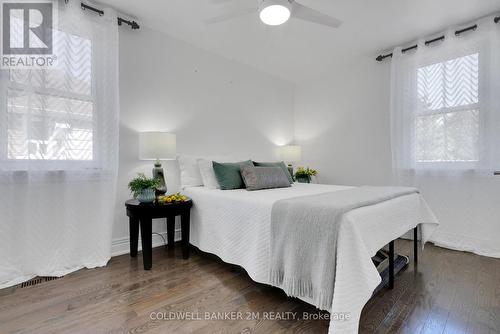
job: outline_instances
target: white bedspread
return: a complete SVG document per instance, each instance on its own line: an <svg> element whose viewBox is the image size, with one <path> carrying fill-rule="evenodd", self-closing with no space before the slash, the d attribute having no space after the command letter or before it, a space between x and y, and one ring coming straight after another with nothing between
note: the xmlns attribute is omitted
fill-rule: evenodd
<svg viewBox="0 0 500 334"><path fill-rule="evenodd" d="M274 203L282 199L317 194L351 188L343 186L306 184L295 184L290 188L275 189L251 192L246 190L214 190L201 187L186 188L184 193L193 199L194 203L191 215L191 231L190 242L203 251L215 254L228 263L236 264L244 268L253 280L260 283L269 284L271 210ZM337 248L337 267L333 301L331 309L330 333L357 333L362 309L382 279L370 258L381 248L389 242L399 237L421 223L422 239L426 243L437 224L437 220L423 199L419 194L412 194L374 205L356 209L345 214L341 220ZM335 321L335 314L348 314L349 320Z"/></svg>

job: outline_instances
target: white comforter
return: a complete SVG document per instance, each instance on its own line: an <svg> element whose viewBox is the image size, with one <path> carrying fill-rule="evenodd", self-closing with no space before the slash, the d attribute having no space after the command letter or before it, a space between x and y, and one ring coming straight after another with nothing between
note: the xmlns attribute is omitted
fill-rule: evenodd
<svg viewBox="0 0 500 334"><path fill-rule="evenodd" d="M295 184L290 188L275 189L250 192L244 189L228 191L216 190L200 187L185 188L185 194L193 198L194 204L192 209L190 242L202 250L219 256L223 261L241 266L245 269L253 280L260 283L269 284L271 210L274 203L281 199L317 194L351 188L343 186L306 184ZM374 205L353 210L345 214L341 220L337 248L337 266L333 301L331 309L330 333L357 333L362 309L382 279L370 258L381 248L389 242L399 237L419 224L422 224L422 240L426 242L437 225L437 220L423 199L419 194L412 194ZM348 320L335 320L337 315L348 315Z"/></svg>

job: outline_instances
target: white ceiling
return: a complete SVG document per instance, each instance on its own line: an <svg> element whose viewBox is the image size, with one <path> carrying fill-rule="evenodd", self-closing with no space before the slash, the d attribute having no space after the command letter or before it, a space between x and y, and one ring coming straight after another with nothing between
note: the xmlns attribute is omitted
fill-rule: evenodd
<svg viewBox="0 0 500 334"><path fill-rule="evenodd" d="M206 25L203 20L221 14L230 9L256 6L256 0L230 0L222 4L217 4L218 0L102 0L106 3L125 13L135 15L141 24L166 33L213 52L295 82L299 82L322 77L328 70L345 61L361 55L375 56L381 51L410 42L417 37L431 34L452 26L500 11L500 0L296 0L301 3L343 20L344 24L338 30L292 19L280 27L270 27L261 23L257 14L244 16L222 23Z"/></svg>

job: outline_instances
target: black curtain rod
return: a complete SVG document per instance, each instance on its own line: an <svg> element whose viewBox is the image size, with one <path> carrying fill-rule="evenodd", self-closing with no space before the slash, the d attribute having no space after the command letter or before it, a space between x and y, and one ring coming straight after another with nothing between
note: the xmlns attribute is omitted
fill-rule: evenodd
<svg viewBox="0 0 500 334"><path fill-rule="evenodd" d="M478 26L477 27L477 24L470 26L460 30L455 31L455 35L458 36L463 33L470 31L476 30ZM435 42L441 41L445 39L445 35L443 35L436 38L426 41L425 40L425 45L427 45L431 44ZM380 62L385 59L393 56L393 52L385 55L380 55L375 59ZM418 48L418 44L416 44L409 47L402 49L402 53ZM500 17L496 17L495 16L494 21L496 23L500 22Z"/></svg>
<svg viewBox="0 0 500 334"><path fill-rule="evenodd" d="M122 17L117 17L117 24L120 26L124 23L128 25L133 29L138 29L140 28L139 24L136 21L132 21L121 18ZM104 15L104 11L88 5L84 3L81 3L81 7L83 10L87 10L87 9L97 13L101 16Z"/></svg>

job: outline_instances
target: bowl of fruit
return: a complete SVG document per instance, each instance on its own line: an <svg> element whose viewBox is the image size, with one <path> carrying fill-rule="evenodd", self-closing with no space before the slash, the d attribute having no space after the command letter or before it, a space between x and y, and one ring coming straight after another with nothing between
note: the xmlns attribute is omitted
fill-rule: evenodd
<svg viewBox="0 0 500 334"><path fill-rule="evenodd" d="M159 205L165 205L169 204L180 203L188 201L189 199L188 197L181 194L179 193L175 193L177 194L174 194L166 196L158 196L157 201Z"/></svg>

